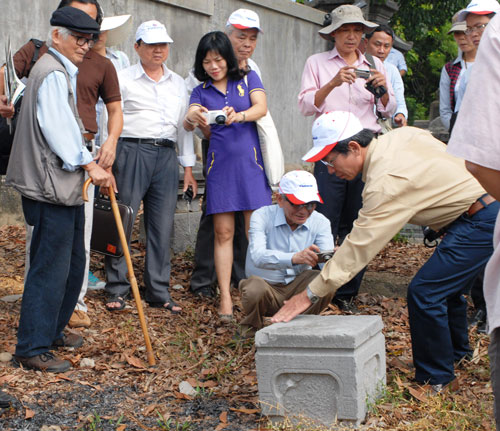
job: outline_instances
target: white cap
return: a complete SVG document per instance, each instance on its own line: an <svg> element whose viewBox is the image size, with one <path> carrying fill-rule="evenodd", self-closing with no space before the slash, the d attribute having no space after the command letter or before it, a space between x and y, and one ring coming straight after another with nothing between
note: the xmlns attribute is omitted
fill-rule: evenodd
<svg viewBox="0 0 500 431"><path fill-rule="evenodd" d="M340 141L351 137L363 130L363 126L357 117L353 113L342 111L331 111L323 114L314 121L312 128L313 148L306 153L301 159L308 162L315 162L320 160L326 156L335 146Z"/></svg>
<svg viewBox="0 0 500 431"><path fill-rule="evenodd" d="M457 21L465 21L468 14L470 13L478 15L487 15L491 13L496 13L500 11L500 5L497 0L472 0L465 9L461 10L458 14Z"/></svg>
<svg viewBox="0 0 500 431"><path fill-rule="evenodd" d="M231 14L228 19L226 26L232 25L236 28L241 29L256 29L262 32L262 30L260 27L260 22L259 17L257 13L251 10L245 9L238 9Z"/></svg>
<svg viewBox="0 0 500 431"><path fill-rule="evenodd" d="M287 173L281 178L279 185L279 192L287 197L290 202L299 205L315 201L318 202L323 203L318 191L317 183L314 175L306 171L300 170L295 170Z"/></svg>
<svg viewBox="0 0 500 431"><path fill-rule="evenodd" d="M135 39L136 41L141 40L147 44L168 43L172 43L173 41L168 34L166 29L164 25L159 22L155 20L144 22L137 28Z"/></svg>
<svg viewBox="0 0 500 431"><path fill-rule="evenodd" d="M108 31L108 34L106 42L106 46L114 46L119 44L125 41L132 28L132 21L130 13L129 15L122 15L110 17L104 17L100 27L101 32Z"/></svg>

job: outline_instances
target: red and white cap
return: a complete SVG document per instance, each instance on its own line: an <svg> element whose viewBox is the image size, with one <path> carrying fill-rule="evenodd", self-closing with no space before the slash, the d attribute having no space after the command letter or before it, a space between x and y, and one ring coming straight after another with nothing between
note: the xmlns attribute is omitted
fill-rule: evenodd
<svg viewBox="0 0 500 431"><path fill-rule="evenodd" d="M351 137L363 130L363 126L357 117L353 113L342 111L331 111L323 114L314 121L312 129L313 148L306 153L301 159L308 162L315 162L322 159L335 147L338 142Z"/></svg>
<svg viewBox="0 0 500 431"><path fill-rule="evenodd" d="M478 15L487 15L492 13L496 13L500 11L500 5L497 0L472 0L465 9L461 10L458 14L457 21L465 21L468 14L470 13Z"/></svg>
<svg viewBox="0 0 500 431"><path fill-rule="evenodd" d="M226 26L232 25L234 27L238 29L257 29L260 33L262 30L260 27L260 22L259 17L257 13L251 10L245 9L238 9L231 14L228 19Z"/></svg>
<svg viewBox="0 0 500 431"><path fill-rule="evenodd" d="M311 202L318 202L323 203L323 200L319 194L316 179L311 173L301 170L295 170L287 173L281 178L279 185L279 192L287 197L288 200L294 204L299 205L305 204Z"/></svg>

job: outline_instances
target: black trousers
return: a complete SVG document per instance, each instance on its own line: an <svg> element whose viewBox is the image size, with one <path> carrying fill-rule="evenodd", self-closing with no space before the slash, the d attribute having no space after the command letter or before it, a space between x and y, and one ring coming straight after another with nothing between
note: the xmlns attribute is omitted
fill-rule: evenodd
<svg viewBox="0 0 500 431"><path fill-rule="evenodd" d="M317 181L319 192L323 200L324 204L318 204L316 210L322 214L330 220L331 226L332 234L337 244L341 244L352 229L353 223L356 219L362 206L362 193L364 185L360 174L354 179L350 181L341 179L334 175L329 174L326 166L320 162L316 162L314 170L314 175ZM351 280L337 290L335 297L337 299L349 300L357 296L366 268L365 267Z"/></svg>
<svg viewBox="0 0 500 431"><path fill-rule="evenodd" d="M194 261L195 259L195 266L191 277L190 290L194 293L203 288L208 287L215 283L217 279L214 260L214 228L212 215L206 215L206 187L203 199L202 212L196 240ZM246 278L245 271L245 264L248 241L246 237L244 216L242 212L235 212L235 230L233 244L233 257L232 280L237 287L240 280ZM206 175L206 156L208 151L209 141L204 139L202 145L204 176Z"/></svg>

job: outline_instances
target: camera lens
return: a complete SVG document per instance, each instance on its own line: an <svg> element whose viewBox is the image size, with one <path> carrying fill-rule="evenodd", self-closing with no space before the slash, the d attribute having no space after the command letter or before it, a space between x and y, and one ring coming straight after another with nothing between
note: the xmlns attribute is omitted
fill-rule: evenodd
<svg viewBox="0 0 500 431"><path fill-rule="evenodd" d="M224 115L217 115L215 118L215 123L219 125L221 125L225 124L226 118L226 116Z"/></svg>

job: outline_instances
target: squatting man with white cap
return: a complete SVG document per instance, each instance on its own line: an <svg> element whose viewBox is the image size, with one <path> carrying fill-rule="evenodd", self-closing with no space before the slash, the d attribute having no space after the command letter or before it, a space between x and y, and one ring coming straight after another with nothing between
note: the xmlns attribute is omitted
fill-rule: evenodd
<svg viewBox="0 0 500 431"><path fill-rule="evenodd" d="M195 196L197 192L197 184L191 171L196 160L191 132L186 132L182 124L188 105L188 97L184 80L165 66L172 41L164 25L157 21L146 21L137 28L135 49L140 59L138 63L119 72L120 87L123 101L124 127L118 144L115 162L113 166L121 201L132 207L135 218L143 200L146 237L146 253L144 279L146 287L145 300L152 307L158 307L178 314L182 309L173 302L169 292L170 268L170 244L179 183L178 162L184 167L184 191L191 185ZM125 308L125 300L129 293L130 285L128 280L126 263L124 258L106 257L107 289L106 307L110 312Z"/></svg>
<svg viewBox="0 0 500 431"><path fill-rule="evenodd" d="M239 286L242 294L242 303L246 316L241 323L240 334L246 338L253 336L256 330L263 328L263 316L270 316L277 312L284 302L297 293L302 292L320 271L311 269L318 264L318 252L332 252L334 244L329 221L326 217L315 211L316 203L322 202L314 176L306 171L297 170L286 173L281 179L276 205L265 206L255 211L251 217L249 233L249 245L246 260L246 273L248 278L241 281ZM305 314L317 314L329 304L333 295L333 291L308 307Z"/></svg>
<svg viewBox="0 0 500 431"><path fill-rule="evenodd" d="M471 355L468 338L466 314L467 305L463 295L493 252L492 240L495 221L500 205L465 168L464 161L446 153L446 146L426 131L411 127L401 128L375 138L372 132L364 128L352 113L336 111L323 114L314 123L312 131L314 147L302 158L309 162L320 161L326 165L330 174L335 174L341 178L350 179L361 173L365 186L363 192L363 204L353 228L333 257L326 263L319 276L311 281L307 289L291 298L273 317L272 322L288 322L320 298L330 295L359 272L406 223L429 226L434 230L446 233L432 255L409 284L407 296L413 355L417 382L430 385L432 391L439 392L455 380L454 363Z"/></svg>

